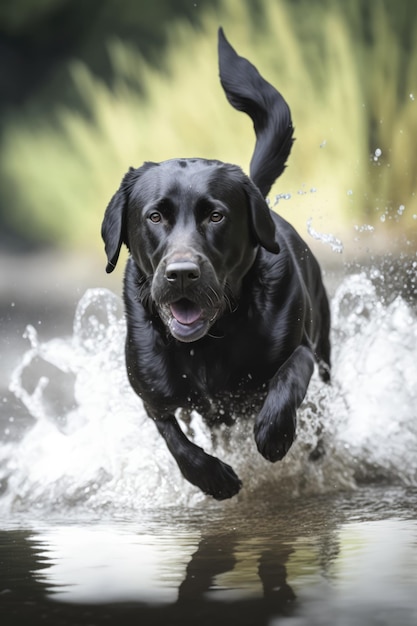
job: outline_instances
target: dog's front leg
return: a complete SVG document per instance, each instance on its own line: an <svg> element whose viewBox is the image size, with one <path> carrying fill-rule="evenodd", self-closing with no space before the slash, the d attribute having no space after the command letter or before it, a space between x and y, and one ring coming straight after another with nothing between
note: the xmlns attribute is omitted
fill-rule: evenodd
<svg viewBox="0 0 417 626"><path fill-rule="evenodd" d="M283 458L286 454L294 441L296 428L296 412L304 398L314 369L314 357L312 351L307 347L301 345L295 350L270 381L268 393L263 405L256 419L254 431L256 443L259 451L267 460L274 462Z"/></svg>
<svg viewBox="0 0 417 626"><path fill-rule="evenodd" d="M158 430L164 439L169 450L175 459L183 476L191 483L199 488L205 493L219 500L230 498L239 492L241 485L241 481L230 466L210 455L189 440L182 431L176 419L172 414L162 418L154 418ZM147 412L152 416L152 411Z"/></svg>

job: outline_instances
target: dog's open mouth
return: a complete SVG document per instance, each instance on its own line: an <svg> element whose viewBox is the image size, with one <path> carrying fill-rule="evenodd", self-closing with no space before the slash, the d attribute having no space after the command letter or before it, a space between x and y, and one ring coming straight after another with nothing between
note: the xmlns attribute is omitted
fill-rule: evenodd
<svg viewBox="0 0 417 626"><path fill-rule="evenodd" d="M168 326L171 334L178 340L184 342L190 342L195 341L203 337L207 332L210 325L210 321L202 308L194 302L186 298L183 298L169 304L166 310L168 314Z"/></svg>
<svg viewBox="0 0 417 626"><path fill-rule="evenodd" d="M202 309L198 305L191 301L185 298L179 300L170 304L171 313L174 319L181 325L190 326L196 323L201 318L202 314Z"/></svg>

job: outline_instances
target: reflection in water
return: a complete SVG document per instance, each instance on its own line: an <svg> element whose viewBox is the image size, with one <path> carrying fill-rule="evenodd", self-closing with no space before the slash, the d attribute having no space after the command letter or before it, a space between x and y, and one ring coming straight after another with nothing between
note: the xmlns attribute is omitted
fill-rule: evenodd
<svg viewBox="0 0 417 626"><path fill-rule="evenodd" d="M207 535L200 538L190 531L188 535L169 532L165 536L135 532L129 529L104 528L100 527L61 526L31 535L29 539L42 563L34 574L35 580L45 586L47 596L52 600L76 604L105 604L131 602L153 605L179 605L186 607L191 603L233 602L266 599L265 605L278 611L287 611L287 606L296 596L287 581L286 563L294 548L273 540L242 538L236 532Z"/></svg>
<svg viewBox="0 0 417 626"><path fill-rule="evenodd" d="M194 538L188 535L186 542L181 541L181 536L175 536L175 544L172 543L172 533L161 535L122 531L112 528L99 527L60 526L39 534L35 533L31 538L45 562L45 567L36 572L36 578L44 583L49 590L50 596L54 600L76 603L147 602L151 604L173 603L176 599L179 585L185 569L179 565L189 560ZM169 576L165 579L165 572L169 572Z"/></svg>
<svg viewBox="0 0 417 626"><path fill-rule="evenodd" d="M89 615L90 623L100 625L123 617L124 623L165 624L228 624L235 623L273 626L292 623L296 626L350 624L415 625L417 616L417 522L415 518L416 492L394 492L396 516L385 520L372 519L383 491L370 490L365 512L360 500L364 496L317 500L271 511L270 505L252 512L239 507L203 517L199 514L185 519L181 511L176 510L166 519L150 519L145 523L121 522L44 526L33 531L5 531L0 534L0 602L4 615L12 617L7 626L26 616L34 623L42 616L42 623L72 625L83 616Z"/></svg>
<svg viewBox="0 0 417 626"><path fill-rule="evenodd" d="M293 549L274 541L274 547L266 547L265 540L239 542L237 534L233 533L202 538L188 565L185 578L179 588L178 602L186 602L190 600L227 601L234 601L264 598L264 607L274 608L276 612L286 611L288 603L295 599L295 595L287 581L286 563Z"/></svg>

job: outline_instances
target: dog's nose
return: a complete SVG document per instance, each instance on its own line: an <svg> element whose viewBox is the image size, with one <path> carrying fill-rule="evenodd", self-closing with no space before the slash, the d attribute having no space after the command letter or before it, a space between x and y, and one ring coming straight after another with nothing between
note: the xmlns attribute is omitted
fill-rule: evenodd
<svg viewBox="0 0 417 626"><path fill-rule="evenodd" d="M191 261L179 261L177 262L172 262L167 265L165 274L166 278L170 283L174 283L183 287L188 286L200 278L200 269L198 265Z"/></svg>

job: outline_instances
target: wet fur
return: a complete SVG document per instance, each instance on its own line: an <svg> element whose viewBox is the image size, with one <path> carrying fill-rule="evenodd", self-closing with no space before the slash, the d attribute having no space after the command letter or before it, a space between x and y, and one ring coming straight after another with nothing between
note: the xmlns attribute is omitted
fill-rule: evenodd
<svg viewBox="0 0 417 626"><path fill-rule="evenodd" d="M318 263L303 240L287 222L270 210L264 199L275 179L282 173L292 145L293 133L290 111L282 96L260 76L255 67L236 53L219 30L220 80L230 104L251 116L257 139L248 177L235 165L205 159L175 159L159 163L146 163L138 169L130 168L106 210L102 230L108 261L107 271L114 269L123 243L131 251L125 272L124 295L127 320L126 360L129 380L166 443L186 479L217 500L231 497L239 491L242 483L230 466L205 452L185 436L175 416L176 408L197 409L212 427L221 422L231 423L250 406L256 406L254 433L259 452L272 463L284 457L295 438L297 411L304 397L316 363L323 381L330 378L329 307Z"/></svg>

